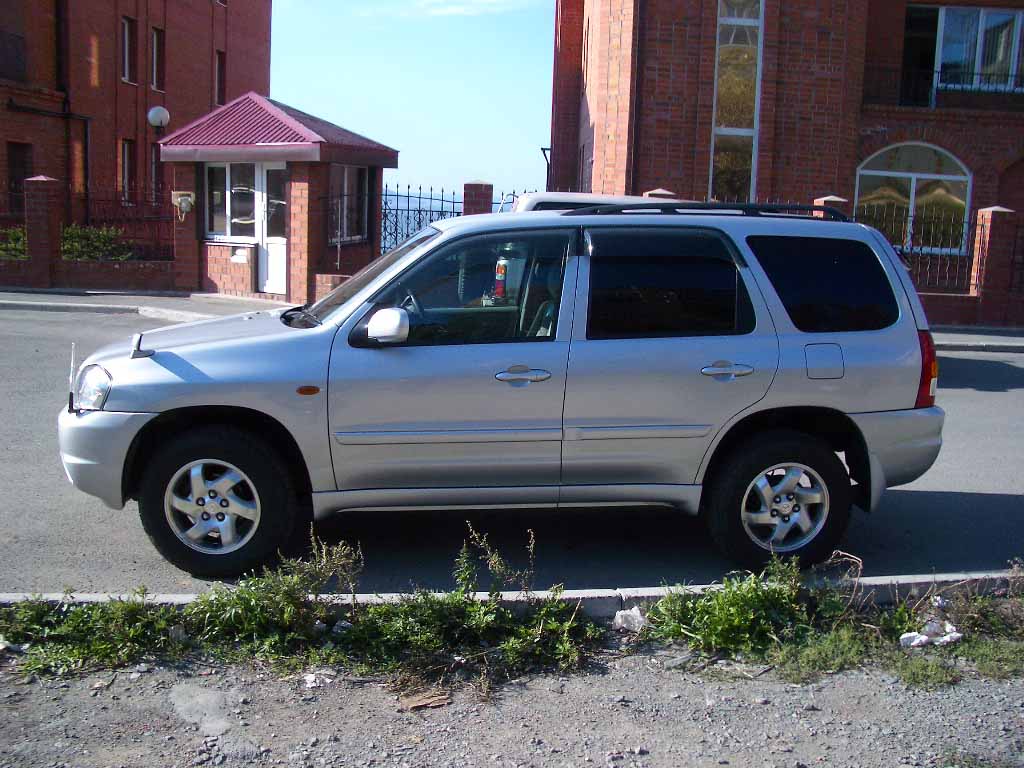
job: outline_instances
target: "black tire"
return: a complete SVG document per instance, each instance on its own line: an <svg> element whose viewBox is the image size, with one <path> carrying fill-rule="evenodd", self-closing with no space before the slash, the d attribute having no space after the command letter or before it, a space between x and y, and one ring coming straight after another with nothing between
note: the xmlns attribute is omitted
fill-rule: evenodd
<svg viewBox="0 0 1024 768"><path fill-rule="evenodd" d="M783 557L798 557L803 566L817 563L829 558L841 539L849 523L852 498L850 478L843 463L825 441L815 436L791 430L773 430L755 436L735 447L718 467L705 486L704 514L711 537L722 552L743 567L755 570L764 566L771 558L771 552L754 542L744 528L741 512L749 485L768 468L789 462L804 465L818 474L828 492L829 508L824 524L812 539L793 552L779 553Z"/></svg>
<svg viewBox="0 0 1024 768"><path fill-rule="evenodd" d="M195 429L173 438L151 457L141 479L139 499L140 518L144 529L157 550L171 563L196 577L229 577L238 576L274 562L280 552L288 553L295 550L296 540L307 534L310 517L308 506L299 499L284 461L268 443L256 434L230 426L210 426ZM177 472L190 463L202 459L227 462L242 471L256 488L261 508L259 522L251 538L240 548L224 554L204 553L191 548L178 538L167 519L164 504L165 491Z"/></svg>

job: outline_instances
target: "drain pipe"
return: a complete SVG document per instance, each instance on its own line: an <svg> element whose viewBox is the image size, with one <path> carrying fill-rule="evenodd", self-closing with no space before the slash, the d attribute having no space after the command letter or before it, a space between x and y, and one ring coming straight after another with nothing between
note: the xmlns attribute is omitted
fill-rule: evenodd
<svg viewBox="0 0 1024 768"><path fill-rule="evenodd" d="M77 120L83 123L83 167L86 222L89 223L90 209L90 141L91 117L74 113L67 110L63 111L53 111L16 103L12 98L8 98L7 107L8 111L58 118L66 120Z"/></svg>

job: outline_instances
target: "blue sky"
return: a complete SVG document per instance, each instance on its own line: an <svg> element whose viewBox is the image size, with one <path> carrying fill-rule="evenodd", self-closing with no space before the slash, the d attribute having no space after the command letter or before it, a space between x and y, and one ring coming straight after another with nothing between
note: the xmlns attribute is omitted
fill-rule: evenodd
<svg viewBox="0 0 1024 768"><path fill-rule="evenodd" d="M496 193L504 190L543 189L546 170L540 148L549 144L555 0L273 0L271 96L400 150L399 170L386 172L386 182L461 189L464 181L480 179L494 183Z"/></svg>

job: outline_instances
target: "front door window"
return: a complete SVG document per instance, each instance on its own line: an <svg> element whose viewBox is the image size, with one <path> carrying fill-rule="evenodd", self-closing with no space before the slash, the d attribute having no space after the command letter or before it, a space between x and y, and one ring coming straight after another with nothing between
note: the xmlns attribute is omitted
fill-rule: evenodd
<svg viewBox="0 0 1024 768"><path fill-rule="evenodd" d="M405 308L410 316L409 345L471 344L525 341L552 341L555 336L566 259L573 234L565 231L491 235L466 239L442 249L408 274L399 278L376 301L377 308L395 306Z"/></svg>

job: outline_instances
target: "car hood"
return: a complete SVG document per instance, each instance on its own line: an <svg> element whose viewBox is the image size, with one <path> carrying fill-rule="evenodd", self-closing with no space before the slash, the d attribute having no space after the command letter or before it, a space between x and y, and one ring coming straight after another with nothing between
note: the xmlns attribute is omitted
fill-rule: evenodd
<svg viewBox="0 0 1024 768"><path fill-rule="evenodd" d="M162 327L142 333L141 350L156 352L233 342L261 337L281 336L295 333L297 329L282 323L280 317L285 308L247 313ZM132 347L132 340L130 337L103 347L90 356L83 364L102 364L108 361L129 357Z"/></svg>

